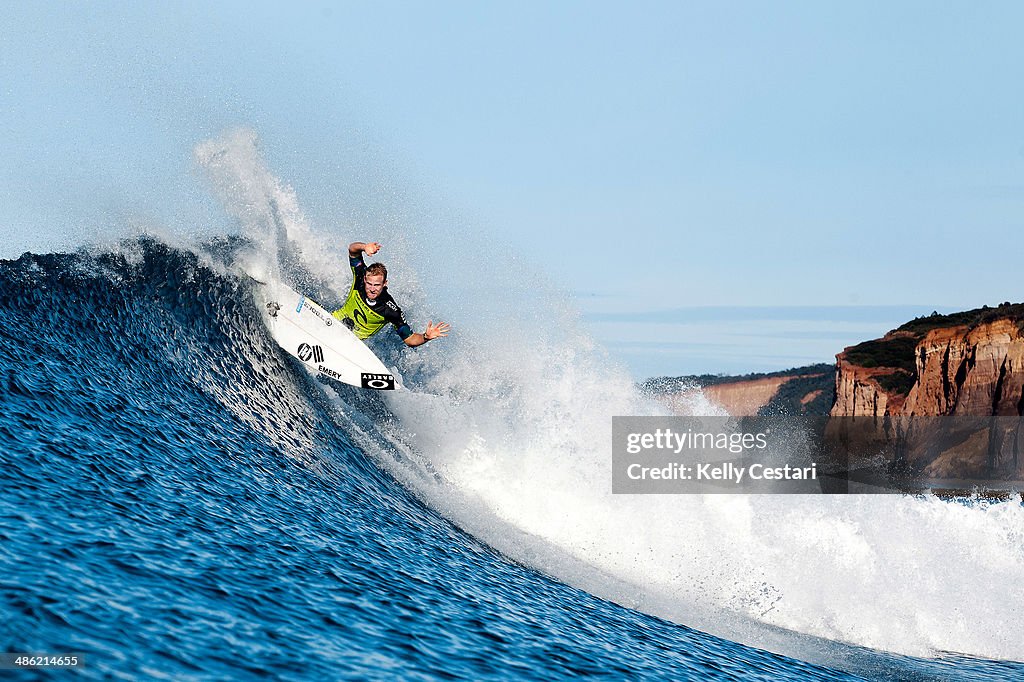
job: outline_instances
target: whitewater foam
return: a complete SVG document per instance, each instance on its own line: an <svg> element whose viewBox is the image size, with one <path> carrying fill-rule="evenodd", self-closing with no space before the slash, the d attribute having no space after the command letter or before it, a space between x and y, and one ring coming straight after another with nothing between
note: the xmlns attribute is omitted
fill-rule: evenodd
<svg viewBox="0 0 1024 682"><path fill-rule="evenodd" d="M414 394L395 395L390 401L406 430L444 478L445 493L430 495L435 505L451 495L472 497L497 520L496 533L511 525L646 593L648 605L724 636L736 636L715 626L718 611L723 609L790 630L877 649L917 655L948 651L1018 661L1024 654L1013 616L1023 604L1015 588L1024 573L1024 510L1018 502L958 504L930 498L875 496L831 498L792 496L612 496L610 416L618 414L650 414L653 408L631 392L630 382L597 372L575 356L555 370L493 346L490 354L517 359L498 383L507 390L425 408ZM587 588L618 601L622 596L588 584ZM498 540L485 529L483 538L495 544Z"/></svg>

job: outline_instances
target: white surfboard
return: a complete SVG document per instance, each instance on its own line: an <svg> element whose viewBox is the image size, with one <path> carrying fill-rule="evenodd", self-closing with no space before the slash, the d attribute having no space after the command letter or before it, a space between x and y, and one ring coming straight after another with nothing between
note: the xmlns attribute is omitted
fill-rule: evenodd
<svg viewBox="0 0 1024 682"><path fill-rule="evenodd" d="M259 284L257 298L263 318L274 339L287 351L312 371L344 383L367 389L392 390L396 387L395 376L353 332L314 301L283 284Z"/></svg>

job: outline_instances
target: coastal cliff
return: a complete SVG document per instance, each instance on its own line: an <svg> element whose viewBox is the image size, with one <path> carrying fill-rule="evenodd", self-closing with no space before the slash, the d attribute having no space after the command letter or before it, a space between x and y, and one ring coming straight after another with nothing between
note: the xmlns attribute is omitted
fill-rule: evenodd
<svg viewBox="0 0 1024 682"><path fill-rule="evenodd" d="M912 321L879 339L852 346L837 355L836 400L829 415L833 417L881 417L865 432L861 421L860 436L895 438L894 465L912 474L935 480L1024 480L1024 435L1020 418L1024 413L1024 305L1004 304L997 308L985 308L947 316L936 315ZM831 428L848 429L851 423L837 420Z"/></svg>
<svg viewBox="0 0 1024 682"><path fill-rule="evenodd" d="M934 314L908 323L879 339L852 346L837 355L836 400L830 416L1018 416L1024 413L1024 304L1005 304L997 308L985 308L946 316Z"/></svg>
<svg viewBox="0 0 1024 682"><path fill-rule="evenodd" d="M948 315L934 314L913 320L881 337L849 347L836 356L836 366L818 365L781 372L734 377L700 376L651 379L644 386L678 415L691 413L695 394L721 407L731 416L829 416L824 437L842 445L855 457L867 453L886 462L886 469L894 475L919 479L940 486L972 485L971 481L1023 481L1024 473L1024 304L1004 304L996 308L984 308Z"/></svg>

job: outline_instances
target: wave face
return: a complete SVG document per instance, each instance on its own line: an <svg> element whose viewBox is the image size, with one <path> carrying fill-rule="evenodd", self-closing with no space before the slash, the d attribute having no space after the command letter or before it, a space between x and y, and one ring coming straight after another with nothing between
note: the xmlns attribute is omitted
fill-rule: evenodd
<svg viewBox="0 0 1024 682"><path fill-rule="evenodd" d="M604 673L650 678L728 678L758 670L767 679L853 679L846 673L760 651L604 601L504 557L427 506L367 455L366 440L386 407L368 400L354 410L360 396L317 384L271 342L259 319L245 280L218 272L194 253L140 239L113 253L33 256L0 265L0 354L3 364L1 437L3 441L0 597L5 618L0 643L5 651L83 651L89 676L168 674L175 677L378 677L552 678ZM952 664L851 651L833 653L838 662L861 670L929 674ZM986 662L958 660L961 670L986 670ZM403 452L393 447L390 461L402 463Z"/></svg>
<svg viewBox="0 0 1024 682"><path fill-rule="evenodd" d="M601 673L645 678L890 679L993 678L1024 674L1017 618L1024 604L1024 511L1019 502L959 504L897 496L838 499L755 496L614 496L610 494L610 416L657 411L581 330L557 292L481 245L458 275L463 295L455 336L412 352L389 337L370 341L413 390L371 395L311 378L269 339L238 265L297 283L329 306L348 286L337 234L316 235L305 222L293 192L268 172L245 131L199 145L195 155L244 236L195 247L142 238L74 254L31 255L0 263L0 439L5 466L0 467L0 645L3 651L83 651L89 675L206 677L552 678ZM458 238L439 229L423 230L423 250L384 233L398 298L421 327L423 302L444 300L446 291L423 291L415 275L444 280L430 261L430 245Z"/></svg>
<svg viewBox="0 0 1024 682"><path fill-rule="evenodd" d="M0 644L4 651L75 651L85 653L86 673L97 678L159 672L178 678L277 675L285 678L507 676L556 678L609 671L659 678L665 670L696 674L720 664L721 655L707 650L711 638L599 600L509 561L430 510L367 458L323 392L267 338L243 281L217 274L192 254L145 240L118 254L30 256L0 265L0 303L4 458L0 605L5 615ZM735 664L831 677L811 666L722 642Z"/></svg>

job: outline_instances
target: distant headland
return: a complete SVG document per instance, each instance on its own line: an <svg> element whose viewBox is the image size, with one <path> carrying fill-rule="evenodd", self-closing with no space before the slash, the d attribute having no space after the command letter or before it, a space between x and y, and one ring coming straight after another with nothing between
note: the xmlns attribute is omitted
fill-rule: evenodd
<svg viewBox="0 0 1024 682"><path fill-rule="evenodd" d="M1019 428L1024 411L1024 304L1007 303L946 315L936 313L911 320L881 337L848 347L837 354L835 365L821 364L770 373L735 376L708 375L652 378L641 385L676 412L683 412L690 396L698 390L732 416L757 416L792 415L876 418L879 431L904 440L917 429L915 442L905 441L902 455L914 470L935 478L1024 480L1024 429ZM990 418L989 435L954 438L952 447L928 451L913 420L920 417Z"/></svg>

